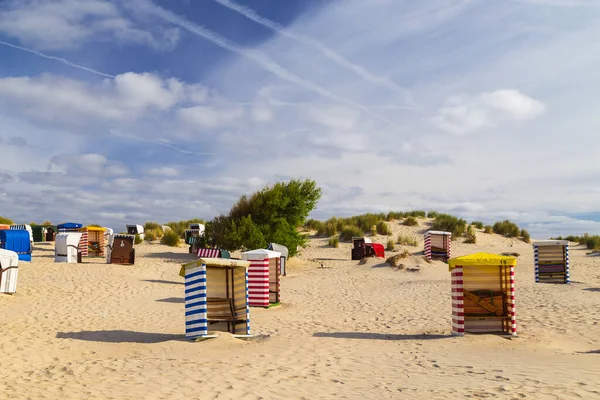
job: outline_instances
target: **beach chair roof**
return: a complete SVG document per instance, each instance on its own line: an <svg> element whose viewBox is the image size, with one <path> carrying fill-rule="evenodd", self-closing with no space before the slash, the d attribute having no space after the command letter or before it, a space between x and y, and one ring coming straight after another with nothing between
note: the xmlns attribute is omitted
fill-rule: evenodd
<svg viewBox="0 0 600 400"><path fill-rule="evenodd" d="M82 224L78 223L68 222L57 225L58 229L78 229L82 227Z"/></svg>
<svg viewBox="0 0 600 400"><path fill-rule="evenodd" d="M429 230L431 231L427 231L428 234L441 235L451 235L451 232L439 231L435 231Z"/></svg>
<svg viewBox="0 0 600 400"><path fill-rule="evenodd" d="M106 230L107 229L103 227L91 226L87 226L82 229L85 229L89 231L94 231L105 232Z"/></svg>
<svg viewBox="0 0 600 400"><path fill-rule="evenodd" d="M565 246L569 244L569 240L543 240L539 241L533 242L533 246Z"/></svg>
<svg viewBox="0 0 600 400"><path fill-rule="evenodd" d="M248 261L236 259L207 258L199 258L199 259L189 262L185 264L182 264L179 275L185 278L185 272L186 268L190 268L195 267L202 265L206 265L208 267L235 268L242 268L246 269L250 266L250 262Z"/></svg>
<svg viewBox="0 0 600 400"><path fill-rule="evenodd" d="M248 251L241 253L243 259L248 260L262 260L268 258L280 258L282 253L265 249L256 249L254 250Z"/></svg>
<svg viewBox="0 0 600 400"><path fill-rule="evenodd" d="M517 258L510 256L503 256L495 254L481 252L474 254L452 258L448 260L449 270L451 270L457 267L466 266L492 266L497 265L516 266Z"/></svg>
<svg viewBox="0 0 600 400"><path fill-rule="evenodd" d="M289 251L287 247L276 243L272 243L268 246L267 250L271 250L273 251L280 252L282 257L286 257L287 258L289 254Z"/></svg>

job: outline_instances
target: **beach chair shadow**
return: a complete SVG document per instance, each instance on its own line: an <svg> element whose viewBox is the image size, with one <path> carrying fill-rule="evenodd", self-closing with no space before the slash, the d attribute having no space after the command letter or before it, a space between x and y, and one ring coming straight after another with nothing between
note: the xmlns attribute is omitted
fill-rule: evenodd
<svg viewBox="0 0 600 400"><path fill-rule="evenodd" d="M167 252L162 252L158 253L154 253L146 254L145 253L144 258L160 258L165 260L165 262L185 263L192 260L196 260L197 258L196 254L183 253Z"/></svg>
<svg viewBox="0 0 600 400"><path fill-rule="evenodd" d="M174 303L181 304L185 303L185 299L184 298L170 297L171 298L159 299L155 301L159 302Z"/></svg>
<svg viewBox="0 0 600 400"><path fill-rule="evenodd" d="M315 332L312 337L340 338L347 339L379 340L393 340L397 341L404 340L422 340L445 339L451 339L452 335L430 334L391 334L367 332Z"/></svg>
<svg viewBox="0 0 600 400"><path fill-rule="evenodd" d="M165 280L147 279L141 281L154 283L171 284L180 285L184 285L184 282L171 281Z"/></svg>
<svg viewBox="0 0 600 400"><path fill-rule="evenodd" d="M586 288L582 290L588 291L595 292L600 292L600 288Z"/></svg>
<svg viewBox="0 0 600 400"><path fill-rule="evenodd" d="M185 341L186 339L184 335L178 334L167 334L143 332L116 330L111 330L107 331L92 331L70 332L57 332L56 338L63 339L71 339L87 341L110 343L160 343L168 341Z"/></svg>

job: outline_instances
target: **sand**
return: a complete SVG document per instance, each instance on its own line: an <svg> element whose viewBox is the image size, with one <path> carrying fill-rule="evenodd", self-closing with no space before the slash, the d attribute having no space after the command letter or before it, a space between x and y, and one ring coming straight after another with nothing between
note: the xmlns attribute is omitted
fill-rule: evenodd
<svg viewBox="0 0 600 400"><path fill-rule="evenodd" d="M337 250L327 246L327 239L312 239L300 257L290 260L287 276L282 278L282 306L269 309L251 309L251 328L256 337L247 341L226 335L202 342L189 342L184 338L183 281L178 275L180 264L192 258L185 247L175 249L155 244L138 245L135 266L108 265L97 259L86 259L83 264L53 263L53 244L35 244L33 263L20 263L18 291L15 295L0 295L1 359L0 397L10 399L213 399L313 399L322 398L375 399L404 398L451 399L458 398L545 399L600 398L600 258L586 256L585 248L571 248L571 285L534 284L532 246L512 239L478 233L478 245L454 243L453 256L479 252L519 252L516 280L518 338L509 339L494 335L468 335L460 338L450 336L450 285L447 264L419 262L421 247L397 246L416 254L407 261L406 269L396 270L373 258L363 265L350 260L350 245L342 243ZM392 222L394 233L421 235L426 226L410 228ZM373 241L386 242L386 237L375 237Z"/></svg>

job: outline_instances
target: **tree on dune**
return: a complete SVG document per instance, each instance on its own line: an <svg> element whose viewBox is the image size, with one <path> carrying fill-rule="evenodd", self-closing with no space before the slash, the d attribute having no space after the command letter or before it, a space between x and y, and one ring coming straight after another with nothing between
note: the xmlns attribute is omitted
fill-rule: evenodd
<svg viewBox="0 0 600 400"><path fill-rule="evenodd" d="M242 196L227 215L220 215L206 223L206 236L209 243L230 250L245 250L265 247L272 242L281 244L288 247L290 256L296 255L297 247L304 245L306 241L306 236L300 234L297 229L305 223L309 214L316 206L318 201L321 197L321 189L317 187L316 182L307 179L303 181L299 180L292 180L288 182L279 182L272 186L268 186L250 196Z"/></svg>

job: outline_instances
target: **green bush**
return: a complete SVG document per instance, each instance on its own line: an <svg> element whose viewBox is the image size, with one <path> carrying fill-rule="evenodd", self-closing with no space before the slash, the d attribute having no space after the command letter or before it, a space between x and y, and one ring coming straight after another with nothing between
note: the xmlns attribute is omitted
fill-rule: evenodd
<svg viewBox="0 0 600 400"><path fill-rule="evenodd" d="M310 219L305 223L304 227L311 230L315 230L315 231L319 229L319 227L323 225L323 222L320 221L315 219Z"/></svg>
<svg viewBox="0 0 600 400"><path fill-rule="evenodd" d="M488 225L487 225L482 229L484 229L484 233L488 234L492 234L493 233L493 229L492 226Z"/></svg>
<svg viewBox="0 0 600 400"><path fill-rule="evenodd" d="M13 224L13 221L7 218L0 216L0 224L11 225Z"/></svg>
<svg viewBox="0 0 600 400"><path fill-rule="evenodd" d="M399 235L397 241L398 244L403 245L413 246L417 246L417 240L413 237L411 236Z"/></svg>
<svg viewBox="0 0 600 400"><path fill-rule="evenodd" d="M476 233L474 227L471 225L470 225L467 230L466 234L465 235L465 239L464 243L473 244L477 243L476 242Z"/></svg>
<svg viewBox="0 0 600 400"><path fill-rule="evenodd" d="M179 235L173 230L167 230L161 239L161 244L173 247L178 247L180 243L181 239Z"/></svg>
<svg viewBox="0 0 600 400"><path fill-rule="evenodd" d="M404 215L405 217L424 218L428 215L427 214L425 211L421 210L412 210L414 211L405 212Z"/></svg>
<svg viewBox="0 0 600 400"><path fill-rule="evenodd" d="M405 219L402 224L406 226L417 226L418 224L418 222L416 218L412 216L410 216Z"/></svg>
<svg viewBox="0 0 600 400"><path fill-rule="evenodd" d="M493 229L494 233L502 235L509 237L518 237L520 234L520 230L518 226L514 223L508 220L505 220L501 222L497 222L493 225Z"/></svg>
<svg viewBox="0 0 600 400"><path fill-rule="evenodd" d="M151 230L156 230L160 229L162 232L162 226L159 224L155 222L146 222L144 225L144 229L145 233Z"/></svg>
<svg viewBox="0 0 600 400"><path fill-rule="evenodd" d="M228 214L218 216L206 223L206 235L216 246L232 250L255 248L261 248L269 243L278 243L287 247L289 251L289 256L296 255L298 247L304 246L307 240L307 236L301 233L298 228L305 225L308 216L316 206L321 196L321 190L317 186L315 181L307 180L291 180L287 182L278 182L271 186L267 186L249 196L244 195L232 206Z"/></svg>
<svg viewBox="0 0 600 400"><path fill-rule="evenodd" d="M439 214L438 212L434 211L430 211L427 213L427 217L430 218L436 218Z"/></svg>
<svg viewBox="0 0 600 400"><path fill-rule="evenodd" d="M472 225L476 228L479 229L483 229L484 225L483 222L479 221L474 221L470 224Z"/></svg>
<svg viewBox="0 0 600 400"><path fill-rule="evenodd" d="M460 219L451 215L445 214L437 214L433 222L431 229L432 230L444 231L452 233L452 239L455 240L459 237L463 236L465 232L467 224L464 219Z"/></svg>
<svg viewBox="0 0 600 400"><path fill-rule="evenodd" d="M326 234L326 224L322 222L321 222L317 225L316 226L316 232L317 236L322 236Z"/></svg>
<svg viewBox="0 0 600 400"><path fill-rule="evenodd" d="M330 237L336 235L337 233L337 227L335 222L331 221L330 221L325 224L325 234Z"/></svg>
<svg viewBox="0 0 600 400"><path fill-rule="evenodd" d="M373 226L370 231L370 235L373 236L377 235L377 230L376 226Z"/></svg>
<svg viewBox="0 0 600 400"><path fill-rule="evenodd" d="M339 246L339 238L337 237L330 237L328 242L329 246L336 248L340 247Z"/></svg>
<svg viewBox="0 0 600 400"><path fill-rule="evenodd" d="M138 234L135 235L134 243L137 245L137 244L141 244L143 241L140 235Z"/></svg>
<svg viewBox="0 0 600 400"><path fill-rule="evenodd" d="M522 229L520 235L525 243L530 243L530 235L528 231L524 229Z"/></svg>
<svg viewBox="0 0 600 400"><path fill-rule="evenodd" d="M365 234L364 233L360 228L353 226L345 226L341 231L341 239L344 241L349 241L354 237L361 237Z"/></svg>
<svg viewBox="0 0 600 400"><path fill-rule="evenodd" d="M381 235L390 235L392 234L391 230L389 226L386 222L382 221L381 220L378 224L377 222L376 229L377 233Z"/></svg>
<svg viewBox="0 0 600 400"><path fill-rule="evenodd" d="M388 240L386 248L387 251L393 251L395 247L395 245L394 240L390 239L391 240Z"/></svg>
<svg viewBox="0 0 600 400"><path fill-rule="evenodd" d="M592 235L594 236L588 236L586 240L586 244L587 248L591 250L595 250L600 249L600 236L596 235Z"/></svg>
<svg viewBox="0 0 600 400"><path fill-rule="evenodd" d="M151 230L147 230L149 231L145 231L145 240L149 241L153 241L157 240L157 235L156 237L155 231Z"/></svg>

